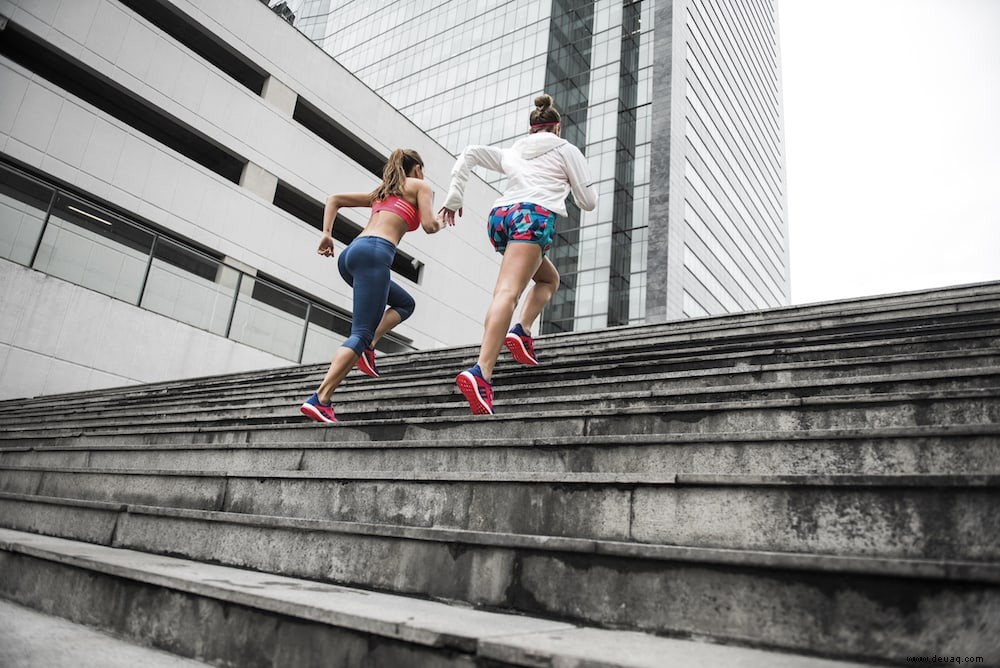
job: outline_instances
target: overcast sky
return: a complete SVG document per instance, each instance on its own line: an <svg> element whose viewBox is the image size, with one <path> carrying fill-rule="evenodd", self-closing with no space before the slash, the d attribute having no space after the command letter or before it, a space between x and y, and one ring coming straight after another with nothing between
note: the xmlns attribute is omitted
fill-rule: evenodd
<svg viewBox="0 0 1000 668"><path fill-rule="evenodd" d="M792 300L795 304L1000 279L1000 0L779 0L787 156Z"/></svg>

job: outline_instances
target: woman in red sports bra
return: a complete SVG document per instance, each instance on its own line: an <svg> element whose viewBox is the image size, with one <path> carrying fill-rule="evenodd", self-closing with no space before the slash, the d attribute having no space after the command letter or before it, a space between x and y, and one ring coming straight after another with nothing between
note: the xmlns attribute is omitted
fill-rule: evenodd
<svg viewBox="0 0 1000 668"><path fill-rule="evenodd" d="M353 289L353 309L351 333L334 355L327 373L316 392L301 405L300 412L316 421L331 423L337 422L330 400L335 389L355 365L368 376L379 376L375 364L374 345L382 336L411 315L415 305L413 298L400 286L391 280L391 267L397 247L405 233L421 227L431 235L445 226L434 218L430 185L423 179L423 161L414 150L395 149L385 165L382 183L371 193L334 194L328 198L324 210L323 232L317 252L330 258L334 255L332 226L340 207L371 207L372 213L367 225L338 257L338 268L342 277Z"/></svg>

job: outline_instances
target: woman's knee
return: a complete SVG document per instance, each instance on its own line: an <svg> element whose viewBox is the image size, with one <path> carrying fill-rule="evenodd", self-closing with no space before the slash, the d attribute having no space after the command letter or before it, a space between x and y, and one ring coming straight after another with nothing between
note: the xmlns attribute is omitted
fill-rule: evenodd
<svg viewBox="0 0 1000 668"><path fill-rule="evenodd" d="M400 318L401 322L409 318L413 313L415 309L415 300L407 294L405 298L401 299L396 303L392 304L390 308L396 311Z"/></svg>

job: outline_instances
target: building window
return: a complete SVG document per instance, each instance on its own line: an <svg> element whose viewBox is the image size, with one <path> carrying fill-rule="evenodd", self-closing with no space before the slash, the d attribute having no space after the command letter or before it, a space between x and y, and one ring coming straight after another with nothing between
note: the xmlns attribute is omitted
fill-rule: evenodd
<svg viewBox="0 0 1000 668"><path fill-rule="evenodd" d="M224 264L223 258L136 220L126 212L117 212L11 167L0 164L0 251L2 257L184 323L297 362L327 360L331 351L350 330L350 313L314 299L269 277L244 272ZM412 350L411 340L392 332L379 341L379 349L388 352Z"/></svg>

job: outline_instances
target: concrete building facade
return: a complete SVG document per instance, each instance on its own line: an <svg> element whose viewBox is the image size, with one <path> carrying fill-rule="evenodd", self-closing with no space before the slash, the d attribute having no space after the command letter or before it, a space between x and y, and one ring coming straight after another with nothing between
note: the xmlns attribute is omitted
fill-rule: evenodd
<svg viewBox="0 0 1000 668"><path fill-rule="evenodd" d="M435 193L446 190L452 155L260 1L205 3L183 0L0 0L0 300L0 398L81 390L327 360L349 330L351 294L332 260L315 254L324 198L331 192L369 191L378 183L385 158L395 146L419 150ZM394 277L417 298L416 314L382 342L383 350L421 349L477 342L499 262L480 232L496 191L478 178L470 184L470 211L464 224L429 237L421 232L406 235L393 266ZM338 252L362 229L368 211L342 210L334 229Z"/></svg>
<svg viewBox="0 0 1000 668"><path fill-rule="evenodd" d="M790 299L777 0L513 0L491 3L450 0L288 0L297 26L454 154L470 143L508 145L524 133L533 97L543 91L551 93L564 117L564 136L581 148L591 163L601 198L597 211L571 213L557 222L558 235L552 257L562 276L562 287L543 316L543 332L571 331L786 305ZM500 188L503 179L484 172L483 177Z"/></svg>

